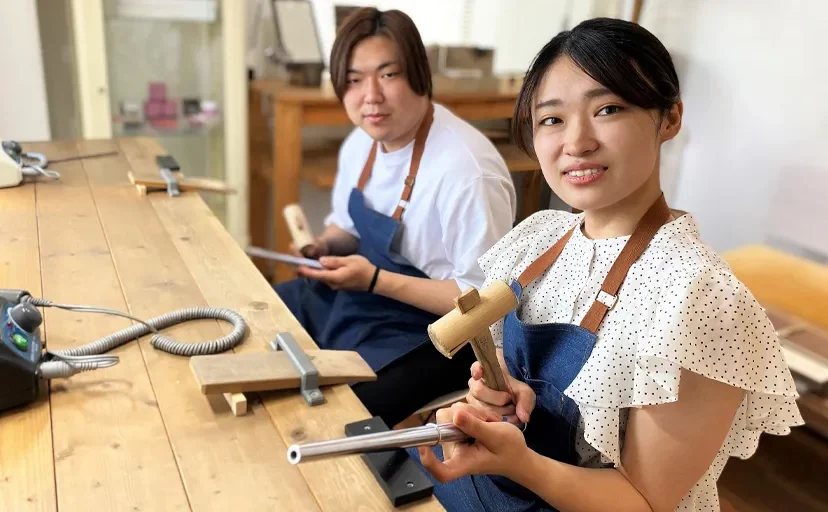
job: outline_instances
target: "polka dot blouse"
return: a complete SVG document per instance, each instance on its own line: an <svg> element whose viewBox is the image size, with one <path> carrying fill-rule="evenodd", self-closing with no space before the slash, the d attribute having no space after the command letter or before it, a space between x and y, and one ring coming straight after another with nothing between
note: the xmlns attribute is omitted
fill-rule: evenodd
<svg viewBox="0 0 828 512"><path fill-rule="evenodd" d="M716 483L729 456L745 458L754 454L761 433L786 435L791 427L803 424L795 400L798 396L772 324L747 288L734 277L726 263L700 240L697 226L691 214L684 214L661 228L643 255L632 266L620 290L616 306L607 313L598 331L598 340L588 361L564 394L578 403L582 416L576 445L582 467L600 467L620 464L628 408L673 402L679 398L681 368L747 390L727 438L707 472L684 498L677 510L699 511L720 510ZM630 237L590 240L577 228L555 264L524 289L518 311L521 320L528 323L579 323L589 309L611 266ZM510 283L584 216L549 210L539 212L522 222L479 259L487 277L485 287L496 278ZM502 319L490 329L497 345L504 344Z"/></svg>

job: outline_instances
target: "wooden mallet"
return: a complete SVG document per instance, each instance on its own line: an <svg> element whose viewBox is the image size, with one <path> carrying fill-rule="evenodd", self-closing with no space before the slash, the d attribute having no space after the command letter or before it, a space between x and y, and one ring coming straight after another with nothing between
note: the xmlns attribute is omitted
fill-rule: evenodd
<svg viewBox="0 0 828 512"><path fill-rule="evenodd" d="M476 358L481 364L487 386L498 391L509 391L497 358L494 344L489 327L518 306L517 297L507 283L497 280L480 291L472 287L455 299L455 308L432 324L428 325L428 334L434 346L445 356L450 358L466 344L467 340L471 342Z"/></svg>
<svg viewBox="0 0 828 512"><path fill-rule="evenodd" d="M289 228L296 248L300 253L305 254L304 249L314 243L314 237L306 217L300 205L296 204L292 204L285 207L283 211L284 216Z"/></svg>

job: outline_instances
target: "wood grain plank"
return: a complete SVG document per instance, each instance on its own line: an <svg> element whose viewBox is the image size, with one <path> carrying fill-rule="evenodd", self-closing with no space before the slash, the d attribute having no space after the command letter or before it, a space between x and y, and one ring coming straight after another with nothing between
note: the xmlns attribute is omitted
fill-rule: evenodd
<svg viewBox="0 0 828 512"><path fill-rule="evenodd" d="M202 393L206 394L225 393L230 392L235 393L294 389L300 386L300 377L288 355L282 351L265 353L223 354L196 356L190 359L190 367ZM376 375L356 351L338 351L307 350L307 355L318 371L319 386L370 381L376 380Z"/></svg>
<svg viewBox="0 0 828 512"><path fill-rule="evenodd" d="M237 350L242 353L268 351L268 343L279 331L289 331L306 350L318 348L250 261L243 261L244 252L227 233L218 228L219 222L197 197L186 193L172 202L156 195L149 198L210 306L232 308L244 315L250 328L250 338ZM348 386L341 385L323 389L327 403L310 408L297 392L278 392L265 394L265 405L285 444L344 437L344 424L369 418L369 414ZM319 461L299 467L322 510L334 511L349 510L393 510L392 506L367 467L358 456ZM407 508L411 510L443 510L434 497ZM162 152L161 148L151 139L143 142L146 152Z"/></svg>
<svg viewBox="0 0 828 512"><path fill-rule="evenodd" d="M193 510L231 510L243 503L245 510L318 510L312 495L299 472L285 460L285 447L269 417L260 405L254 405L245 417L234 417L220 394L213 401L201 394L189 371L189 358L171 355L153 348L146 336L140 343L162 415ZM125 156L115 166L103 162L87 161L85 167L131 313L145 319L183 308L208 306L147 197L139 197L128 183L125 172L112 172L112 168L133 168L144 173L155 166L154 159L144 156L133 140L122 140L119 144ZM164 330L166 335L185 342L217 339L231 331L229 324L199 319ZM113 142L83 142L82 151L103 151ZM177 201L161 193L160 198ZM213 233L202 233L209 238Z"/></svg>
<svg viewBox="0 0 828 512"><path fill-rule="evenodd" d="M767 246L756 245L738 248L727 252L723 255L735 274L751 291L765 307L772 307L796 316L823 329L828 329L828 317L825 313L828 309L828 266L804 259Z"/></svg>
<svg viewBox="0 0 828 512"><path fill-rule="evenodd" d="M190 510L140 349L132 342L111 351L120 357L120 363L114 367L76 375L71 378L52 382L51 399L58 503L61 511L116 510ZM92 305L124 310L125 305L120 284L81 162L74 161L53 165L62 175L60 186L38 187L37 209L40 238L43 297L56 302ZM50 349L57 350L84 344L128 326L130 322L120 317L46 309L46 333ZM60 142L52 145L51 157L63 156L62 151L74 152L75 142Z"/></svg>
<svg viewBox="0 0 828 512"><path fill-rule="evenodd" d="M55 511L57 507L52 446L51 412L45 385L40 400L25 407L0 413L0 511ZM27 289L32 295L40 296L42 292L40 271L36 207L36 191L38 187L58 187L60 183L26 184L17 187L0 190L0 288ZM25 150L42 151L43 147L25 143Z"/></svg>

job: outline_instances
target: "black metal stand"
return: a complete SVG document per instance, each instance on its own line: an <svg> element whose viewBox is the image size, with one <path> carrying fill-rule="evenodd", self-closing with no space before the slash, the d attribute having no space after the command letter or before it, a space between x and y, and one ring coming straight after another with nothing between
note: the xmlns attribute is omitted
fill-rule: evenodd
<svg viewBox="0 0 828 512"><path fill-rule="evenodd" d="M396 507L429 497L433 494L433 484L423 469L416 461L412 459L404 449L397 449L388 451L364 454L360 456L370 469L393 505ZM375 417L370 419L345 425L345 433L348 437L388 431L390 430L381 418Z"/></svg>

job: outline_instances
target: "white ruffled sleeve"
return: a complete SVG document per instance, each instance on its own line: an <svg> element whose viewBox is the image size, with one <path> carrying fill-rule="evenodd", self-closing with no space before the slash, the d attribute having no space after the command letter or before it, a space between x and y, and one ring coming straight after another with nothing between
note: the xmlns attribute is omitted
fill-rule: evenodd
<svg viewBox="0 0 828 512"><path fill-rule="evenodd" d="M632 372L632 382L603 382L603 392L596 393L597 381L588 379L586 367L566 391L579 404L584 419L584 439L602 454L602 462L619 465L621 461L620 411L624 408L669 403L680 399L680 375L682 369L743 389L746 394L719 455L747 458L755 452L761 433L784 435L789 433L791 427L804 424L796 403L798 395L772 324L749 290L725 269L714 266L700 266L674 273L665 283L655 304L642 309L642 323L648 325L635 341L616 339L599 340L595 350L605 352L597 357L604 361L611 360Z"/></svg>

